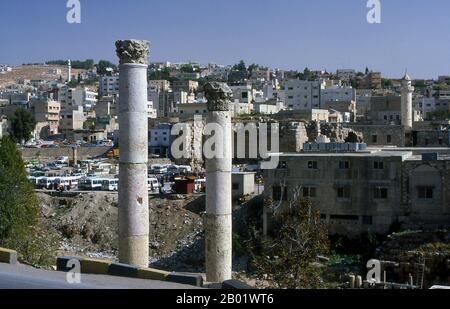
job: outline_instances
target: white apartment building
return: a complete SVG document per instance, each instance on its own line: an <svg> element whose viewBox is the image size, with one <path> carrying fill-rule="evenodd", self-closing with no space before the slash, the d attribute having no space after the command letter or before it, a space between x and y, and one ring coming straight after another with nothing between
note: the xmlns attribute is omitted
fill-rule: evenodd
<svg viewBox="0 0 450 309"><path fill-rule="evenodd" d="M100 96L107 96L119 94L119 75L113 75L111 76L102 76L100 80L100 84L99 88Z"/></svg>
<svg viewBox="0 0 450 309"><path fill-rule="evenodd" d="M314 108L320 108L320 99L321 91L325 86L323 81L307 81L296 79L290 79L285 84L285 101L287 109L296 110L310 110Z"/></svg>
<svg viewBox="0 0 450 309"><path fill-rule="evenodd" d="M150 152L161 155L166 155L169 153L169 149L171 145L171 125L167 123L160 123L154 128L149 130L149 142Z"/></svg>
<svg viewBox="0 0 450 309"><path fill-rule="evenodd" d="M450 103L450 99L437 99L433 97L432 98L424 97L422 100L421 104L419 104L419 109L420 107L422 112L422 116L425 120L427 118L427 114L436 110L449 110Z"/></svg>
<svg viewBox="0 0 450 309"><path fill-rule="evenodd" d="M325 106L325 104L331 101L355 101L356 99L356 91L355 89L351 87L333 86L334 87L326 88L321 90L320 101L321 107Z"/></svg>
<svg viewBox="0 0 450 309"><path fill-rule="evenodd" d="M247 85L243 86L229 86L233 93L233 98L232 98L234 101L237 100L242 103L252 103L253 99L254 101L256 96L256 92L250 85Z"/></svg>
<svg viewBox="0 0 450 309"><path fill-rule="evenodd" d="M71 88L64 86L59 89L58 94L58 100L61 104L61 110L69 110L78 109L79 106L83 106L84 110L89 110L93 109L97 102L98 93L91 90L87 88Z"/></svg>

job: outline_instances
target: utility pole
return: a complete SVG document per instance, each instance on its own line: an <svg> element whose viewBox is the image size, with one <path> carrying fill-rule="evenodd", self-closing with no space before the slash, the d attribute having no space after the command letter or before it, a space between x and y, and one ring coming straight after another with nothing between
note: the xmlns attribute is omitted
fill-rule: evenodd
<svg viewBox="0 0 450 309"><path fill-rule="evenodd" d="M119 219L119 262L134 265L140 267L148 267L149 253L149 220L147 174L148 158L148 129L147 106L147 73L149 49L149 42L137 40L116 41L117 54L120 60L119 70L120 74L119 87L120 102L119 107L120 147L119 170L119 207L118 211Z"/></svg>

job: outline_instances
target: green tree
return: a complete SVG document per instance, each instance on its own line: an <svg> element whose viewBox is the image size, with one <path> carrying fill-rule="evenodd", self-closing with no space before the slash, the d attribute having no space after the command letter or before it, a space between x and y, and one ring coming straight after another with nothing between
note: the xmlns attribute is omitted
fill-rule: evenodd
<svg viewBox="0 0 450 309"><path fill-rule="evenodd" d="M445 109L437 109L435 110L427 113L427 120L450 120L450 111Z"/></svg>
<svg viewBox="0 0 450 309"><path fill-rule="evenodd" d="M15 142L28 141L31 137L31 133L34 131L36 124L34 117L30 111L23 108L18 108L11 119L11 128L10 132Z"/></svg>
<svg viewBox="0 0 450 309"><path fill-rule="evenodd" d="M8 136L0 140L0 246L10 248L18 251L19 259L26 263L34 265L49 265L53 263L54 253L57 248L58 243L55 234L46 226L40 220L39 204L31 184L29 183L23 161L20 154L12 140Z"/></svg>
<svg viewBox="0 0 450 309"><path fill-rule="evenodd" d="M316 263L318 256L329 252L329 242L327 229L320 219L320 214L314 210L311 201L297 198L299 190L286 208L269 202L268 206L274 214L276 226L272 234L266 237L256 234L251 250L257 277L261 281L265 281L278 288L319 288L323 286L321 278L322 270Z"/></svg>
<svg viewBox="0 0 450 309"><path fill-rule="evenodd" d="M247 68L245 62L242 60L241 59L239 63L234 65L232 69L232 70L236 71L240 71L242 72L247 70Z"/></svg>
<svg viewBox="0 0 450 309"><path fill-rule="evenodd" d="M436 90L446 90L450 89L449 85L445 83L440 83L438 84L433 87L435 91Z"/></svg>
<svg viewBox="0 0 450 309"><path fill-rule="evenodd" d="M382 82L383 88L389 88L393 87L393 81L390 79L382 79Z"/></svg>
<svg viewBox="0 0 450 309"><path fill-rule="evenodd" d="M104 60L100 60L97 66L97 73L101 75L106 74L106 70L107 68L111 68L115 70L117 69L117 66L114 64L108 61Z"/></svg>

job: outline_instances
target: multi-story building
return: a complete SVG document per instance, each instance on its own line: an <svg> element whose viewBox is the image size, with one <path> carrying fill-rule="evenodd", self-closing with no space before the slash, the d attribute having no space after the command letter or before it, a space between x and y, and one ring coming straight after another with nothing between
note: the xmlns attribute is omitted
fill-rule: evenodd
<svg viewBox="0 0 450 309"><path fill-rule="evenodd" d="M93 110L97 102L98 93L93 91L86 87L82 88L70 88L66 86L60 88L58 92L58 100L61 104L61 110L63 111L65 110L78 109L79 106L83 107L83 110L86 112Z"/></svg>
<svg viewBox="0 0 450 309"><path fill-rule="evenodd" d="M118 74L116 75L106 76L102 76L100 79L99 94L101 96L108 96L115 95L119 94L119 76Z"/></svg>
<svg viewBox="0 0 450 309"><path fill-rule="evenodd" d="M165 123L160 123L154 129L150 129L149 136L149 147L150 152L156 154L164 156L168 156L170 152L170 148L172 140L171 137L171 128L172 128L171 124Z"/></svg>
<svg viewBox="0 0 450 309"><path fill-rule="evenodd" d="M336 73L337 78L347 84L356 77L356 71L352 69L338 69Z"/></svg>
<svg viewBox="0 0 450 309"><path fill-rule="evenodd" d="M100 98L97 103L94 109L97 117L102 117L107 116L115 118L118 116L118 97L116 96L105 96L101 98Z"/></svg>
<svg viewBox="0 0 450 309"><path fill-rule="evenodd" d="M371 97L370 104L370 110L369 115L370 121L374 124L401 124L401 96L388 95L390 96L375 96Z"/></svg>
<svg viewBox="0 0 450 309"><path fill-rule="evenodd" d="M357 86L358 89L381 89L382 87L381 73L379 72L370 72L370 73L364 76L359 76L356 78Z"/></svg>
<svg viewBox="0 0 450 309"><path fill-rule="evenodd" d="M61 103L56 101L45 99L40 99L38 100L31 101L31 110L34 116L35 120L39 125L37 126L44 127L48 127L48 134L51 135L58 134L58 130L60 117Z"/></svg>
<svg viewBox="0 0 450 309"><path fill-rule="evenodd" d="M170 82L166 80L150 80L148 84L148 87L149 91L155 91L153 92L160 91L168 91L171 89L170 86Z"/></svg>
<svg viewBox="0 0 450 309"><path fill-rule="evenodd" d="M323 81L307 81L296 79L290 79L285 84L285 99L287 109L300 110L310 110L316 108L320 108L321 100L320 98L321 94L321 90L325 88Z"/></svg>
<svg viewBox="0 0 450 309"><path fill-rule="evenodd" d="M321 90L320 99L320 108L324 108L327 103L337 101L355 101L356 99L356 91L353 87L331 86L333 87L328 87Z"/></svg>
<svg viewBox="0 0 450 309"><path fill-rule="evenodd" d="M173 80L172 90L175 92L183 91L188 93L192 93L197 91L199 85L197 81L189 80L175 80L174 82Z"/></svg>
<svg viewBox="0 0 450 309"><path fill-rule="evenodd" d="M292 200L303 198L311 200L315 208L320 211L322 219L328 224L330 232L350 236L365 232L386 234L394 224L400 224L403 228L450 225L450 156L446 155L422 156L407 150L372 149L367 151L323 151L279 154L280 165L277 169L266 171L264 195L271 198L277 207L286 207ZM267 207L264 212L264 228L266 232L271 229L272 211ZM324 148L319 145L318 149Z"/></svg>
<svg viewBox="0 0 450 309"><path fill-rule="evenodd" d="M78 106L78 108L76 109L71 109L61 110L60 124L59 128L61 132L62 133L67 135L73 131L76 130L81 130L83 129L83 125L86 119L82 106Z"/></svg>

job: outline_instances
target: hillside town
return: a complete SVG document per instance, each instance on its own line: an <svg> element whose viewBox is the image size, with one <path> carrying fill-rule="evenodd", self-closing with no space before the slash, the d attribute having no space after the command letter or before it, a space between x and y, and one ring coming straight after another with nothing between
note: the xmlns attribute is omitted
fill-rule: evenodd
<svg viewBox="0 0 450 309"><path fill-rule="evenodd" d="M207 86L221 82L229 88L234 154L232 164L232 197L234 211L259 199L273 201L283 208L297 198L309 199L320 212L320 220L327 225L329 233L351 239L368 235L388 235L393 232L425 230L431 231L448 228L450 218L450 76L438 76L432 80L419 80L412 78L412 72L400 72L395 78L370 70L339 69L335 72L305 69L301 71L272 68L257 64L248 65L243 61L233 65L210 63L206 65L191 61L178 63L150 62L147 67L146 113L148 144L147 188L152 202L168 211L167 216L177 218L169 212L172 204L205 204L201 200L207 190L205 155L194 146L206 143L202 138L208 112ZM27 114L34 120L30 138L19 141L18 146L26 165L29 180L52 218L52 209L60 203L88 203L83 196L90 196L92 216L107 206L102 200L118 202L115 192L119 191L120 139L120 71L117 65L108 61L56 60L41 64L0 65L0 137L16 134L17 122ZM196 214L181 214L187 218L179 227L184 232L169 240L161 226L154 222L155 233L150 235L154 266L203 272L202 259L192 265L181 252L187 249L204 250L196 244L203 239L203 228ZM71 222L57 223L65 238L62 253L116 258L117 247L113 236L84 236L80 243L69 230L82 223L71 217ZM271 124L269 131L279 128L279 145L268 157L276 156L279 162L275 169L264 169L262 155L251 156L253 146L248 146L239 157L239 135L243 132L245 141L256 139L256 149L261 142L261 130L253 137L245 136L247 125L255 122ZM180 132L173 129L183 123L190 132L184 132L184 141L192 143L194 156L180 157L173 153ZM266 236L274 230L273 208L259 202L257 217ZM413 282L410 286L423 286L423 280ZM107 223L109 229L114 230L117 223ZM407 271L402 278L407 278L414 271Z"/></svg>

